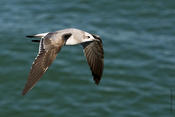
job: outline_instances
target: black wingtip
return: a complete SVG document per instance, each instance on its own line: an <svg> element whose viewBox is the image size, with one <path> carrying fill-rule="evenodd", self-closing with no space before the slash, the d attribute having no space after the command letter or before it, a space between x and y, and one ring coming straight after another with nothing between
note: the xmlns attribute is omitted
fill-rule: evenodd
<svg viewBox="0 0 175 117"><path fill-rule="evenodd" d="M95 78L94 77L95 84L98 85L99 85L100 81L99 79Z"/></svg>
<svg viewBox="0 0 175 117"><path fill-rule="evenodd" d="M101 79L101 75L96 74L93 72L92 71L93 79L96 85L99 85Z"/></svg>

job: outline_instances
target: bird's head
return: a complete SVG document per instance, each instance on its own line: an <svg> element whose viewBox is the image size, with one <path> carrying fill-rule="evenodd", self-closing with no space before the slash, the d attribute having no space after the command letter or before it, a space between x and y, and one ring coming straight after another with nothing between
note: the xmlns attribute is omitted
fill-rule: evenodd
<svg viewBox="0 0 175 117"><path fill-rule="evenodd" d="M82 41L83 42L88 42L96 40L95 39L92 34L85 32L84 37Z"/></svg>
<svg viewBox="0 0 175 117"><path fill-rule="evenodd" d="M98 35L92 34L85 32L85 35L83 41L84 42L98 41L100 41L100 37Z"/></svg>

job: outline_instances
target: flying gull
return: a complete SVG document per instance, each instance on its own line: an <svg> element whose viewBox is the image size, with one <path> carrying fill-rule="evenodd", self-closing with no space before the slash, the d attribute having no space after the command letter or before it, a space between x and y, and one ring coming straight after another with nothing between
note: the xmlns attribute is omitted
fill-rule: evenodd
<svg viewBox="0 0 175 117"><path fill-rule="evenodd" d="M83 47L84 53L91 70L93 78L96 84L98 85L102 76L104 63L104 53L103 48L102 41L99 36L77 29L73 28L69 28L69 29L60 30L55 32L51 32L38 34L29 36L26 37L33 38L40 38L40 40L32 40L32 42L38 42L39 44L39 50L38 54L33 63L31 69L29 73L28 79L23 90L22 95L25 95L28 91L32 89L37 82L42 76L43 75L54 60L59 52L61 50L62 46L69 45L74 45L81 44Z"/></svg>

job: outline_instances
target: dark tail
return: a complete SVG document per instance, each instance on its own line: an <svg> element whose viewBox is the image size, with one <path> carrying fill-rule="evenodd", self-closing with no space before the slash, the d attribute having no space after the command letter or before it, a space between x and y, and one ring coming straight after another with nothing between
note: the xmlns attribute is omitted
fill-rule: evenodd
<svg viewBox="0 0 175 117"><path fill-rule="evenodd" d="M36 38L36 36L34 35L28 35L25 37L32 38ZM39 44L40 40L32 40L32 42L38 42Z"/></svg>
<svg viewBox="0 0 175 117"><path fill-rule="evenodd" d="M30 38L34 38L36 37L32 35L28 35L26 37Z"/></svg>
<svg viewBox="0 0 175 117"><path fill-rule="evenodd" d="M38 42L39 44L40 40L32 40L32 42Z"/></svg>

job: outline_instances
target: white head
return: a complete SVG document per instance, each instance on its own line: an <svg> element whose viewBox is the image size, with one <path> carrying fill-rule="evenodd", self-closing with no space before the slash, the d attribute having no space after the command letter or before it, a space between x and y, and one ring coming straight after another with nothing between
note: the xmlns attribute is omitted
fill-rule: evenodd
<svg viewBox="0 0 175 117"><path fill-rule="evenodd" d="M65 41L65 45L74 45L86 42L89 42L94 40L96 39L92 36L94 35L89 34L91 33L84 32L77 30L75 31L77 32L73 32L65 33L63 34L62 37Z"/></svg>
<svg viewBox="0 0 175 117"><path fill-rule="evenodd" d="M86 32L84 33L84 37L82 41L82 42L86 42L93 41L96 39L92 36L92 34Z"/></svg>

